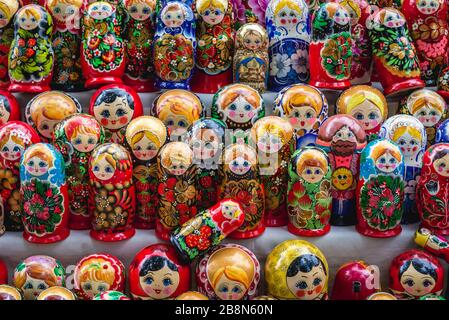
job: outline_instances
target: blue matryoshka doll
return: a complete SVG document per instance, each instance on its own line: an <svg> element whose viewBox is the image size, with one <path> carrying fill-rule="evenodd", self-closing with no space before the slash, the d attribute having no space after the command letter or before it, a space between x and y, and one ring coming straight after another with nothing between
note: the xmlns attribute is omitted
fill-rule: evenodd
<svg viewBox="0 0 449 320"><path fill-rule="evenodd" d="M449 119L444 121L443 121L437 129L435 143L449 143Z"/></svg>

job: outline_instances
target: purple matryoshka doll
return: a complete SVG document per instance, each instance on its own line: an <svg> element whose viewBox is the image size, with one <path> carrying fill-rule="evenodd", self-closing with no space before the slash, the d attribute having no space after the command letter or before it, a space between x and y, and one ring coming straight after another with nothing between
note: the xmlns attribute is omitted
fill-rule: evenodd
<svg viewBox="0 0 449 320"><path fill-rule="evenodd" d="M13 18L19 7L19 4L17 0L1 0L0 3L0 89L7 89L9 85L8 64L8 56L11 43L13 39L14 32L13 23L12 24Z"/></svg>

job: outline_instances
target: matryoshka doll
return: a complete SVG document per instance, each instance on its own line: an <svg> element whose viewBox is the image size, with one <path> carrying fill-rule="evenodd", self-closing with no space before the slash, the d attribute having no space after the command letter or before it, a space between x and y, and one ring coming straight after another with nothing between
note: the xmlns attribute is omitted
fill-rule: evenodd
<svg viewBox="0 0 449 320"><path fill-rule="evenodd" d="M447 102L449 99L449 67L445 67L440 73L437 80L437 93L440 94Z"/></svg>
<svg viewBox="0 0 449 320"><path fill-rule="evenodd" d="M407 21L409 30L411 31L411 36L414 41L419 60L421 73L421 78L425 81L427 86L432 86L436 85L437 79L441 71L447 64L448 34L449 33L447 21L448 8L446 0L403 0L402 11Z"/></svg>
<svg viewBox="0 0 449 320"><path fill-rule="evenodd" d="M42 291L36 299L37 300L45 300L49 301L62 300L77 300L77 299L74 293L68 289L63 287L57 286L53 286Z"/></svg>
<svg viewBox="0 0 449 320"><path fill-rule="evenodd" d="M101 292L96 295L92 300L112 301L116 301L121 300L119 301L126 300L131 300L131 299L121 292L117 291L109 290L110 291Z"/></svg>
<svg viewBox="0 0 449 320"><path fill-rule="evenodd" d="M123 76L125 69L125 53L124 42L122 38L122 26L121 21L122 17L119 16L118 8L114 5L105 1L91 2L84 12L82 23L81 62L83 74L86 77L85 88L93 88L108 84L118 84L122 83L121 77Z"/></svg>
<svg viewBox="0 0 449 320"><path fill-rule="evenodd" d="M59 261L49 256L41 255L35 255L27 258L18 264L14 270L13 283L16 288L22 291L25 300L35 300L40 293L46 289L55 286L65 286L65 270Z"/></svg>
<svg viewBox="0 0 449 320"><path fill-rule="evenodd" d="M0 301L3 300L21 300L23 299L22 294L17 288L4 284L2 285L0 285Z"/></svg>
<svg viewBox="0 0 449 320"><path fill-rule="evenodd" d="M197 190L195 184L197 169L193 162L193 152L187 143L181 142L171 142L162 147L159 153L157 161L158 169L158 192L159 202L156 223L156 236L163 240L169 240L170 233L196 215L198 211L196 206L197 198Z"/></svg>
<svg viewBox="0 0 449 320"><path fill-rule="evenodd" d="M316 147L303 147L294 153L289 164L289 177L287 193L287 205L289 221L288 226L289 232L301 236L322 236L330 231L330 220L332 207L331 182L332 173L328 157L325 152Z"/></svg>
<svg viewBox="0 0 449 320"><path fill-rule="evenodd" d="M153 75L153 63L151 57L152 51L152 46L155 29L154 14L156 7L156 0L127 0L125 3L128 16L125 39L126 57L126 66L125 73L123 77L124 83L132 87L138 92L150 92L155 91Z"/></svg>
<svg viewBox="0 0 449 320"><path fill-rule="evenodd" d="M264 186L265 196L265 224L269 227L274 227L286 225L288 220L287 209L287 200L285 191L288 184L288 166L291 156L295 149L295 142L293 128L288 120L275 116L268 116L258 120L254 125L252 129L252 139L257 147L260 176L261 182Z"/></svg>
<svg viewBox="0 0 449 320"><path fill-rule="evenodd" d="M273 91L279 91L288 86L300 83L307 83L309 79L309 58L308 54L311 37L309 14L308 6L304 0L271 0L268 5L266 16L266 22L269 40L269 47L270 63L268 83L268 88Z"/></svg>
<svg viewBox="0 0 449 320"><path fill-rule="evenodd" d="M420 78L420 70L418 57L407 27L405 18L399 10L389 7L380 10L370 18L370 22L367 26L369 30L369 35L371 42L374 66L386 96L397 94L404 94L411 90L424 87L425 83Z"/></svg>
<svg viewBox="0 0 449 320"><path fill-rule="evenodd" d="M402 231L400 224L403 214L404 190L405 186L404 177L404 158L402 152L397 145L385 139L378 139L367 144L361 153L360 166L360 174L357 187L357 221L356 230L360 233L366 236L380 238L384 238L396 236Z"/></svg>
<svg viewBox="0 0 449 320"><path fill-rule="evenodd" d="M419 250L409 250L395 257L391 263L389 271L389 289L398 299L405 300L413 300L431 294L441 295L444 285L444 269L438 259L423 251Z"/></svg>
<svg viewBox="0 0 449 320"><path fill-rule="evenodd" d="M419 221L418 213L415 201L417 180L418 182L422 165L422 158L424 154L426 146L426 133L424 127L421 122L412 116L404 115L397 115L390 118L383 124L380 135L384 138L388 139L398 145L404 158L405 174L404 178L406 183L404 191L405 195L403 206L404 211L402 221L403 224L415 223Z"/></svg>
<svg viewBox="0 0 449 320"><path fill-rule="evenodd" d="M138 94L131 88L125 85L119 84L112 84L100 88L91 96L89 113L95 117L100 124L104 127L106 136L105 141L108 142L112 142L123 145L125 138L126 127L130 122L133 119L143 115L143 108L141 100Z"/></svg>
<svg viewBox="0 0 449 320"><path fill-rule="evenodd" d="M151 245L141 250L134 258L129 269L129 289L134 300L156 300L176 298L179 295L188 291L190 287L190 265L180 264L176 251L170 244L158 244Z"/></svg>
<svg viewBox="0 0 449 320"><path fill-rule="evenodd" d="M245 221L239 229L230 234L230 238L241 239L253 238L261 235L265 229L265 222L264 218L265 212L265 202L264 187L260 179L257 156L255 149L248 145L244 144L232 144L224 149L222 180L218 190L219 199L230 198L239 201L245 213Z"/></svg>
<svg viewBox="0 0 449 320"><path fill-rule="evenodd" d="M366 85L356 85L344 91L339 97L336 103L336 114L348 114L352 116L357 120L364 130L367 136L367 140L371 141L377 138L383 122L387 119L388 113L388 105L384 95L376 88Z"/></svg>
<svg viewBox="0 0 449 320"><path fill-rule="evenodd" d="M328 283L329 271L326 259L321 251L313 244L303 240L288 240L279 244L268 254L265 266L265 276L268 294L280 299L311 300L328 300Z"/></svg>
<svg viewBox="0 0 449 320"><path fill-rule="evenodd" d="M68 185L69 207L70 212L69 227L76 230L90 229L91 225L91 220L88 209L89 183L88 167L89 163L89 158L94 148L104 142L104 132L103 128L97 120L92 116L84 114L74 114L59 122L55 127L53 138L53 144L62 154L64 158L66 178Z"/></svg>
<svg viewBox="0 0 449 320"><path fill-rule="evenodd" d="M257 90L262 93L267 89L268 73L269 62L268 53L268 34L264 27L258 24L252 23L248 23L239 28L236 33L235 42L235 51L233 59L233 82L247 85Z"/></svg>
<svg viewBox="0 0 449 320"><path fill-rule="evenodd" d="M120 145L113 143L105 143L95 148L92 153L89 162L89 180L90 186L88 204L88 211L91 215L92 227L90 234L94 239L108 242L125 240L130 238L135 235L135 230L132 225L133 224L135 209L135 188L132 180L133 168L132 160L128 151Z"/></svg>
<svg viewBox="0 0 449 320"><path fill-rule="evenodd" d="M73 114L82 112L80 103L73 97L61 91L49 91L40 94L31 99L26 106L25 111L25 118L28 124L32 125L36 130L43 142L51 142L55 126L65 118Z"/></svg>
<svg viewBox="0 0 449 320"><path fill-rule="evenodd" d="M19 170L21 157L25 149L36 143L40 142L39 136L33 128L25 123L18 121L12 121L0 127L0 177L1 181L0 188L1 205L4 211L5 224L7 231L18 231L23 230L22 215L23 208L22 205L22 198L20 194L20 174Z"/></svg>
<svg viewBox="0 0 449 320"><path fill-rule="evenodd" d="M208 93L213 94L220 88L232 82L232 62L234 47L234 29L233 8L231 0L196 0L194 5L196 10L197 19L196 34L197 42L196 57L195 61L196 65L196 71L193 76L192 85L193 91L201 93Z"/></svg>
<svg viewBox="0 0 449 320"><path fill-rule="evenodd" d="M310 63L310 84L318 88L333 89L346 89L351 85L350 81L352 60L352 47L350 18L349 14L343 6L337 3L331 2L321 4L320 8L315 12L312 22L312 39L309 50L309 59L317 63Z"/></svg>
<svg viewBox="0 0 449 320"><path fill-rule="evenodd" d="M96 294L110 290L113 290L123 292L125 288L125 269L123 264L117 257L104 253L100 253L98 254L93 254L83 257L76 265L73 278L74 280L74 289L78 297L85 300L92 300Z"/></svg>
<svg viewBox="0 0 449 320"><path fill-rule="evenodd" d="M326 97L318 89L308 85L297 84L285 88L279 92L274 102L273 114L278 116L287 118L294 129L296 140L296 149L306 146L315 145L317 136L318 130L321 125L328 117L328 103Z"/></svg>
<svg viewBox="0 0 449 320"><path fill-rule="evenodd" d="M426 251L435 256L443 259L444 261L449 262L449 243L447 239L434 233L429 230L425 228L420 228L415 232L415 236L414 240L417 245L421 247Z"/></svg>
<svg viewBox="0 0 449 320"><path fill-rule="evenodd" d="M362 150L366 145L366 134L362 127L356 119L349 115L335 115L327 119L320 128L318 134L317 145L328 153L330 163L332 170L332 188L331 190L333 199L332 204L331 224L336 225L352 225L356 223L356 197L355 193L358 180L360 154Z"/></svg>
<svg viewBox="0 0 449 320"><path fill-rule="evenodd" d="M211 252L205 255L198 263L196 270L196 281L199 291L207 296L212 300L249 300L257 295L257 288L261 277L260 270L260 264L255 255L250 250L243 246L229 243L221 245Z"/></svg>
<svg viewBox="0 0 449 320"><path fill-rule="evenodd" d="M0 127L9 121L20 121L20 115L21 117L19 105L17 99L10 92L4 91L0 89Z"/></svg>
<svg viewBox="0 0 449 320"><path fill-rule="evenodd" d="M12 21L13 17L19 8L19 4L17 0L1 0L0 3L0 89L7 89L9 86L8 63L8 56L11 43L14 37L14 29Z"/></svg>
<svg viewBox="0 0 449 320"><path fill-rule="evenodd" d="M158 204L158 195L157 190L158 186L157 173L157 155L160 149L165 143L167 139L167 130L164 124L159 119L149 116L141 116L131 121L126 130L126 140L133 157L133 179L136 190L136 212L134 223L135 227L141 229L151 229L155 227L155 223Z"/></svg>
<svg viewBox="0 0 449 320"><path fill-rule="evenodd" d="M156 77L156 86L161 89L172 89L177 88L190 90L190 80L195 63L195 52L197 44L195 34L195 28L194 15L189 5L178 1L170 1L163 4L163 7L157 11L156 24L156 31L153 44L153 51L154 69Z"/></svg>

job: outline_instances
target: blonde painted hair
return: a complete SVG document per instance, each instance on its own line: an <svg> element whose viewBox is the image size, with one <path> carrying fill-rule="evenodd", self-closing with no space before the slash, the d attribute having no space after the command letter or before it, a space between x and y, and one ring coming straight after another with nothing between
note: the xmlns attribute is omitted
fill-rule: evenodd
<svg viewBox="0 0 449 320"><path fill-rule="evenodd" d="M180 90L171 90L164 93L159 97L156 103L156 108L157 116L160 120L165 121L170 114L182 115L188 120L190 124L199 119L202 112L202 107L201 102L198 97L188 91Z"/></svg>
<svg viewBox="0 0 449 320"><path fill-rule="evenodd" d="M97 136L98 134L98 132L95 127L84 125L80 125L76 126L70 136L67 133L68 131L66 130L66 134L68 139L70 140L74 137L76 137L81 134L86 134L84 135L91 134Z"/></svg>
<svg viewBox="0 0 449 320"><path fill-rule="evenodd" d="M0 141L0 148L2 148L10 139L15 143L23 147L24 149L25 145L24 141L15 135L5 135Z"/></svg>
<svg viewBox="0 0 449 320"><path fill-rule="evenodd" d="M260 94L252 88L245 85L237 84L236 85L232 85L225 89L220 93L220 99L219 103L223 108L223 110L228 108L237 98L242 97L256 110L261 107L262 103Z"/></svg>
<svg viewBox="0 0 449 320"><path fill-rule="evenodd" d="M421 132L417 129L413 127L409 126L403 126L398 128L396 129L398 130L394 131L392 138L393 141L396 142L398 141L400 137L407 133L408 133L413 137L419 140L419 142L422 142L422 137L423 139Z"/></svg>
<svg viewBox="0 0 449 320"><path fill-rule="evenodd" d="M344 7L348 7L352 9L356 14L357 15L357 19L361 17L361 9L360 7L355 1L351 0L344 0L338 3Z"/></svg>
<svg viewBox="0 0 449 320"><path fill-rule="evenodd" d="M301 153L299 155L297 159L296 166L296 172L299 176L306 167L320 167L325 174L328 170L328 161L326 157L323 153L313 149L310 150L305 150Z"/></svg>
<svg viewBox="0 0 449 320"><path fill-rule="evenodd" d="M172 164L174 160L175 160L189 167L192 163L193 159L193 153L189 146L182 142L170 142L164 146L160 153L161 162L164 168L168 169Z"/></svg>
<svg viewBox="0 0 449 320"><path fill-rule="evenodd" d="M83 4L83 0L48 0L47 4L48 8L54 8L57 4L62 3L63 3L67 5L72 5L76 7L77 8L81 8Z"/></svg>
<svg viewBox="0 0 449 320"><path fill-rule="evenodd" d="M104 160L114 168L114 171L117 167L117 165L116 161L112 155L108 153L103 153L94 159L92 166L93 166L97 164L104 159Z"/></svg>
<svg viewBox="0 0 449 320"><path fill-rule="evenodd" d="M274 15L277 15L282 8L287 7L298 12L300 14L302 14L302 11L299 5L295 2L291 0L280 0L276 5L274 11Z"/></svg>
<svg viewBox="0 0 449 320"><path fill-rule="evenodd" d="M115 277L115 270L109 261L101 258L95 258L86 260L80 267L81 272L79 282L94 281L99 282L99 281L108 283L110 286L114 283Z"/></svg>
<svg viewBox="0 0 449 320"><path fill-rule="evenodd" d="M34 157L38 157L38 158L47 162L49 166L49 167L53 166L53 156L51 155L49 150L38 147L32 149L28 152L25 152L23 162L25 163L27 162Z"/></svg>
<svg viewBox="0 0 449 320"><path fill-rule="evenodd" d="M226 0L198 0L197 3L197 9L198 13L202 14L206 9L212 6L213 7L218 8L224 11L226 11Z"/></svg>
<svg viewBox="0 0 449 320"><path fill-rule="evenodd" d="M313 108L318 115L322 111L323 105L323 99L321 95L314 88L303 86L301 86L301 93L296 92L294 87L286 91L283 99L282 100L282 108L285 114L289 115L293 109L293 108L309 106Z"/></svg>
<svg viewBox="0 0 449 320"><path fill-rule="evenodd" d="M401 153L398 148L392 148L388 142L384 141L379 143L373 148L371 154L374 161L375 162L378 158L387 153L393 156L397 161L401 161L402 157Z"/></svg>
<svg viewBox="0 0 449 320"><path fill-rule="evenodd" d="M227 266L219 268L214 274L211 281L211 285L215 288L218 282L221 278L223 276L227 276L225 277L232 281L236 281L244 285L245 288L248 289L250 284L250 280L248 277L247 273L241 268L237 266L234 266L230 265L232 266Z"/></svg>
<svg viewBox="0 0 449 320"><path fill-rule="evenodd" d="M258 120L253 126L253 130L255 135L255 138L258 142L258 139L267 133L273 135L281 139L282 144L285 145L293 136L293 129L288 121L284 119L274 116L268 116Z"/></svg>
<svg viewBox="0 0 449 320"><path fill-rule="evenodd" d="M135 144L142 140L144 136L148 139L154 144L155 144L157 148L160 148L161 144L157 136L153 133L147 130L142 131L138 132L132 137L130 145L133 148Z"/></svg>
<svg viewBox="0 0 449 320"><path fill-rule="evenodd" d="M5 13L7 21L8 20L9 20L13 17L14 13L18 10L18 2L15 0L8 0L6 1L1 1L0 4L0 10Z"/></svg>
<svg viewBox="0 0 449 320"><path fill-rule="evenodd" d="M28 17L33 17L37 20L39 20L41 18L41 14L37 8L35 7L27 7L29 8L25 8L25 10L19 12L18 18L19 18L23 15L27 16Z"/></svg>
<svg viewBox="0 0 449 320"><path fill-rule="evenodd" d="M423 95L416 99L412 105L410 110L412 114L414 114L422 108L427 106L431 106L433 108L437 110L441 113L443 113L444 109L445 106L432 96L425 96Z"/></svg>
<svg viewBox="0 0 449 320"><path fill-rule="evenodd" d="M22 289L26 281L28 276L38 280L44 281L49 287L56 286L58 282L57 276L49 268L44 266L37 262L34 262L27 265L23 271L17 274L14 279L14 284L16 288Z"/></svg>

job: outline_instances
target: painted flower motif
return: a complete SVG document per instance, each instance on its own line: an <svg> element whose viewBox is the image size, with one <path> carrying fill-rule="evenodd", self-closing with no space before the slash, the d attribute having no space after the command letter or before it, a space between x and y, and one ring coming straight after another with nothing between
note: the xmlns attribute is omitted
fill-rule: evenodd
<svg viewBox="0 0 449 320"><path fill-rule="evenodd" d="M417 30L412 32L413 37L414 39L429 40L435 41L445 34L446 30L446 23L442 20L438 20L432 17L425 22L428 22L425 24L421 24Z"/></svg>
<svg viewBox="0 0 449 320"><path fill-rule="evenodd" d="M303 73L307 73L308 61L308 54L306 50L304 50L298 49L291 57L292 68L299 74Z"/></svg>
<svg viewBox="0 0 449 320"><path fill-rule="evenodd" d="M265 25L265 14L269 1L267 0L248 0L248 4L251 11L255 14L258 19L258 23L262 25Z"/></svg>
<svg viewBox="0 0 449 320"><path fill-rule="evenodd" d="M271 76L275 76L279 78L285 78L288 74L290 72L292 63L290 57L289 59L287 54L275 54L272 58L272 60L270 64L270 74Z"/></svg>

